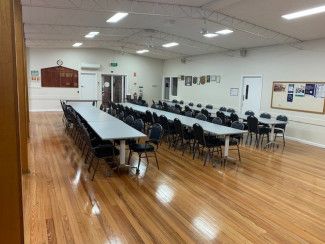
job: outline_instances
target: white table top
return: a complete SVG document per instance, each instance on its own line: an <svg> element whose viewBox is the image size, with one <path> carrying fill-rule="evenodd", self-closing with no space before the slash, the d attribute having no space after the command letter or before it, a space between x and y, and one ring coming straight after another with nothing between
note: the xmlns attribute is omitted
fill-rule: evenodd
<svg viewBox="0 0 325 244"><path fill-rule="evenodd" d="M118 119L104 112L99 109L88 104L81 103L77 103L73 102L68 104L82 117L83 117L102 140L107 140L128 139L146 137L146 135L142 133Z"/></svg>
<svg viewBox="0 0 325 244"><path fill-rule="evenodd" d="M271 125L287 124L287 122L274 119L274 118L269 119L257 117L257 118L260 124L261 123ZM215 108L211 109L206 109L211 115L212 117L216 117L216 113L220 110L218 108ZM173 106L176 104L180 105L183 108L186 104L181 105L182 104L177 103L173 103L170 101L163 101L165 102L169 105ZM193 107L189 107L192 109L196 111L201 111L202 108L206 108L205 107L199 108L194 105ZM242 114L238 114L239 118L242 119L247 119L248 115ZM232 113L222 111L228 118L231 114Z"/></svg>
<svg viewBox="0 0 325 244"><path fill-rule="evenodd" d="M183 124L192 128L193 124L197 123L202 126L203 129L207 132L218 135L227 135L242 134L246 132L247 131L241 130L240 130L229 127L219 125L189 117L156 109L141 106L128 103L120 103L124 106L126 106L140 112L144 113L149 110L151 112L155 112L159 116L163 115L167 117L168 120L173 120L177 117L181 122Z"/></svg>

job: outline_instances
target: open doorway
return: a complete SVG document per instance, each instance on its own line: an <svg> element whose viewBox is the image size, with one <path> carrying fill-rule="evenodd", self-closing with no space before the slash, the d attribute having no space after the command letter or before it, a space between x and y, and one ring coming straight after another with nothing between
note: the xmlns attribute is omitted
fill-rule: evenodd
<svg viewBox="0 0 325 244"><path fill-rule="evenodd" d="M120 75L107 75L103 74L102 77L102 101L103 105L107 106L110 102L119 103L123 102L125 100L126 82L126 76Z"/></svg>

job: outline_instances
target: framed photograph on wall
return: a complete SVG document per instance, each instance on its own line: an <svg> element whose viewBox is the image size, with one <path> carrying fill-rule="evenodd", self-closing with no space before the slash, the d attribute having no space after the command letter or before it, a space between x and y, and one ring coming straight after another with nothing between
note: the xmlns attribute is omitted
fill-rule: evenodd
<svg viewBox="0 0 325 244"><path fill-rule="evenodd" d="M192 76L186 76L185 79L185 86L192 86Z"/></svg>

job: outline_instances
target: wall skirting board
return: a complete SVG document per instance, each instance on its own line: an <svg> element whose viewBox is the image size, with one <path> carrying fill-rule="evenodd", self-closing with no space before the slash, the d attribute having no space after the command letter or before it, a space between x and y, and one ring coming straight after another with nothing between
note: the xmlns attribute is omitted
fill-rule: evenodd
<svg viewBox="0 0 325 244"><path fill-rule="evenodd" d="M297 138L293 137L286 136L286 139L302 143L303 144L314 146L316 147L323 148L325 149L325 145L323 144L313 142L302 139Z"/></svg>

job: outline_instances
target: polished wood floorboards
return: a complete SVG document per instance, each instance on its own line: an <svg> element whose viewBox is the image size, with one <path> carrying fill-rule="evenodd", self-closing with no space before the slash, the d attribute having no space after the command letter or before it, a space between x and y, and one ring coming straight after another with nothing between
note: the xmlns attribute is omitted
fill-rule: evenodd
<svg viewBox="0 0 325 244"><path fill-rule="evenodd" d="M325 150L318 148L289 141L284 151L278 150L274 153L241 146L242 162L238 168L230 162L224 171L218 164L215 168L210 164L204 167L202 159L192 160L189 154L182 156L180 151L169 150L165 144L160 147L158 155L160 170L157 169L153 157L146 172L144 163L142 163L140 176L131 173L106 177L106 168L104 163L92 183L90 180L79 151L65 132L61 120L61 113L31 113L31 138L29 148L30 174L23 176L23 189L25 236L26 243L194 243L306 243L318 243L325 242ZM232 155L236 157L235 150Z"/></svg>

